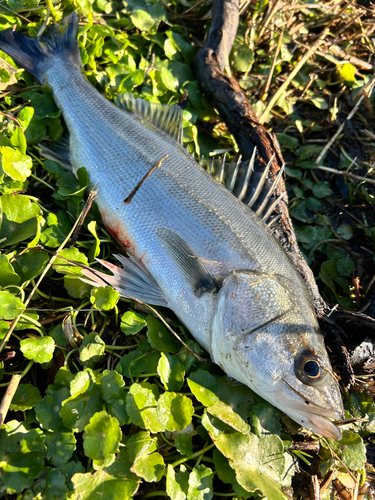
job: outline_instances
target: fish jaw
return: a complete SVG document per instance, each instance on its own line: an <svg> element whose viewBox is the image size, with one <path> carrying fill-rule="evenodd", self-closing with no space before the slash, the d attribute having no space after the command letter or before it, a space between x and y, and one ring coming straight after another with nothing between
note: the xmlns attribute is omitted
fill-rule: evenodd
<svg viewBox="0 0 375 500"><path fill-rule="evenodd" d="M227 277L218 295L218 301L212 324L212 333L211 354L213 359L227 374L248 386L267 401L281 410L304 427L323 436L337 440L341 439L341 430L329 419L338 420L343 418L344 410L339 387L331 367L321 334L318 330L315 317L306 312L309 304L302 304L302 313L300 295L298 300L274 277L244 271ZM307 355L318 360L322 371L321 379L306 384L301 378L298 369L301 358Z"/></svg>

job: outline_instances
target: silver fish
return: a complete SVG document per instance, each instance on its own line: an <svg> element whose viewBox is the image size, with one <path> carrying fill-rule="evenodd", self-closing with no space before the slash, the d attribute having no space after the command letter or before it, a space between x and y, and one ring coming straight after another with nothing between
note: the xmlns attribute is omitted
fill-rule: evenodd
<svg viewBox="0 0 375 500"><path fill-rule="evenodd" d="M201 167L181 146L181 114L177 107L165 107L124 96L117 103L131 110L127 112L109 102L86 81L82 73L77 40L78 18L74 13L53 27L41 42L9 30L0 33L0 47L41 82L51 87L57 105L61 109L70 134L69 160L75 173L82 166L88 171L91 186L98 188L97 202L105 225L132 258L119 257L124 269L105 263L114 276L85 273L90 282L97 285L110 283L122 292L154 305L163 305L173 310L211 357L228 375L242 382L304 427L330 438L341 439L341 430L330 420L343 419L343 406L338 384L332 370L309 296L301 277L262 219Z"/></svg>

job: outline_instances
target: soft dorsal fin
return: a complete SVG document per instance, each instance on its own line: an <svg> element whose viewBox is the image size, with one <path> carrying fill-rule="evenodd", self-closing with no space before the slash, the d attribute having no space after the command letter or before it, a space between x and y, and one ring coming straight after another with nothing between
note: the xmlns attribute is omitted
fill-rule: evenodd
<svg viewBox="0 0 375 500"><path fill-rule="evenodd" d="M164 105L157 103L151 102L141 98L134 98L133 94L129 93L124 93L117 96L114 103L119 107L127 111L135 114L145 122L145 126L151 124L156 128L168 134L176 140L182 145L183 143L183 133L182 120L183 112L181 108L176 105Z"/></svg>
<svg viewBox="0 0 375 500"><path fill-rule="evenodd" d="M206 169L215 179L221 183L241 201L248 206L265 222L269 219L282 197L275 199L274 194L284 170L284 165L280 170L275 179L270 178L268 175L273 159L272 157L262 172L254 172L254 166L255 162L256 148L254 148L253 154L250 160L246 162L242 162L240 157L236 160L230 163L225 161L225 156L221 159L203 159L202 163Z"/></svg>

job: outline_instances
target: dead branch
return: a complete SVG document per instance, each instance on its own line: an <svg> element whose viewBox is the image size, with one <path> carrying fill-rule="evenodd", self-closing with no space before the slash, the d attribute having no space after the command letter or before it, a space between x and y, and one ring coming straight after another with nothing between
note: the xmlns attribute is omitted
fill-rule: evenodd
<svg viewBox="0 0 375 500"><path fill-rule="evenodd" d="M229 67L229 55L236 35L239 18L239 7L238 0L214 0L212 10L212 22L207 41L198 53L195 62L195 71L201 87L210 102L218 111L237 141L241 153L244 160L251 158L254 148L257 147L256 166L258 170L263 169L275 154L270 171L271 175L277 174L284 162L283 158L276 139L273 134L269 133L259 121L252 107L237 81L233 78L226 76L225 69ZM303 277L310 292L317 314L321 315L329 309L319 292L312 272L299 249L287 206L287 196L284 181L281 181L276 192L277 197L284 192L284 198L280 205L282 216L275 229L274 234L284 248Z"/></svg>

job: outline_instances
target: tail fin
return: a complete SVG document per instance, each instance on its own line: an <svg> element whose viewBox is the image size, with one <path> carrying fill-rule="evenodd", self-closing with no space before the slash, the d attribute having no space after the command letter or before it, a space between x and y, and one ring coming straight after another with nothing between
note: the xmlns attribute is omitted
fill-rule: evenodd
<svg viewBox="0 0 375 500"><path fill-rule="evenodd" d="M70 15L51 27L46 35L39 40L36 38L30 38L25 35L15 31L10 30L6 30L0 33L0 49L6 53L18 64L24 68L36 78L42 84L43 75L51 64L51 60L55 55L65 53L80 66L80 55L77 41L78 27L78 17L74 12Z"/></svg>

